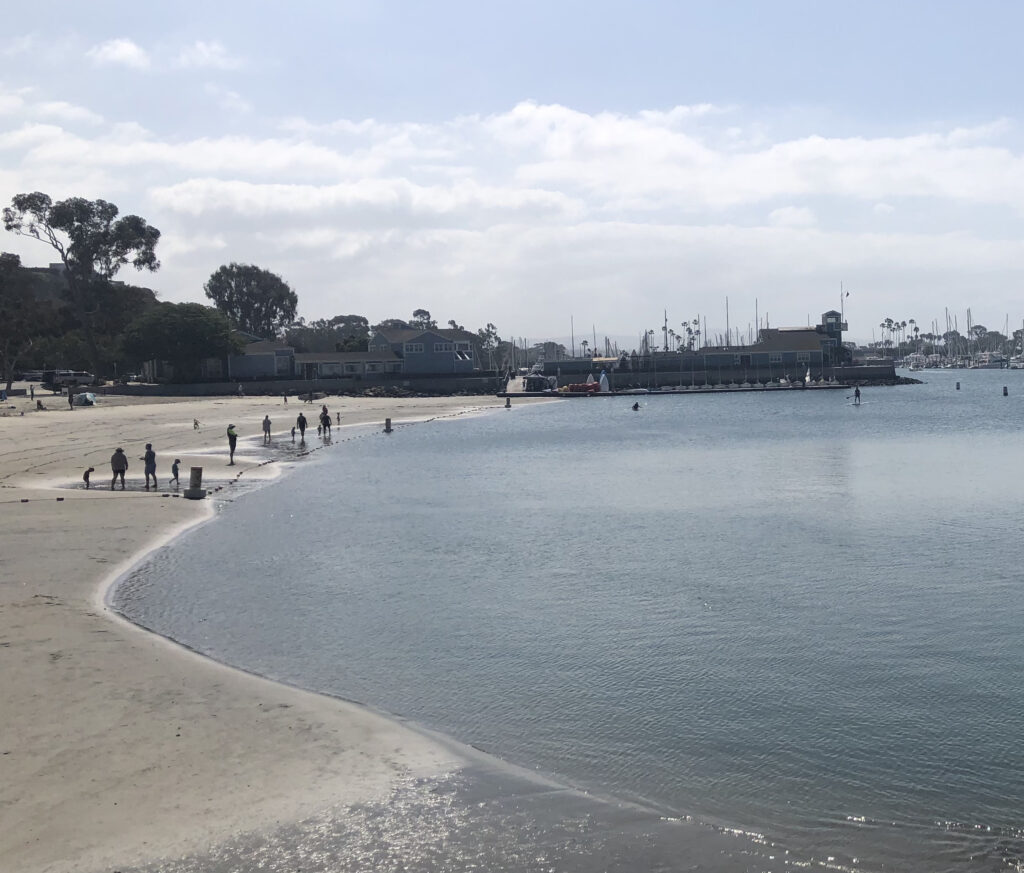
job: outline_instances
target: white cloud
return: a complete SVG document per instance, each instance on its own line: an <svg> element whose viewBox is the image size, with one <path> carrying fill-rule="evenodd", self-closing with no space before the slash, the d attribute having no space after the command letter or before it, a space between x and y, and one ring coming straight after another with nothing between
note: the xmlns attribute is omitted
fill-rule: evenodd
<svg viewBox="0 0 1024 873"><path fill-rule="evenodd" d="M198 40L191 45L182 48L176 59L176 66L186 69L215 69L228 70L237 69L242 66L242 60L231 55L223 44L218 41L208 41Z"/></svg>
<svg viewBox="0 0 1024 873"><path fill-rule="evenodd" d="M62 101L47 101L35 105L34 110L36 115L68 122L83 122L94 125L101 123L103 120L102 116L84 107L78 106Z"/></svg>
<svg viewBox="0 0 1024 873"><path fill-rule="evenodd" d="M243 115L252 112L252 105L237 92L214 83L207 83L204 87L204 91L217 102L221 109L234 115Z"/></svg>
<svg viewBox="0 0 1024 873"><path fill-rule="evenodd" d="M586 307L599 331L621 333L652 326L665 306L684 314L717 310L726 293L740 312L755 292L776 323L798 323L829 306L840 278L855 287L850 323L871 325L898 300L908 315L926 323L936 306L969 304L982 322L981 301L961 299L982 292L995 313L1016 312L1012 292L1024 275L1024 154L1010 122L881 137L775 136L731 110L694 106L632 114L582 112L565 106L523 103L495 115L457 117L436 123L348 119L316 124L298 117L279 122L275 132L185 138L165 135L135 123L109 124L89 109L0 88L2 179L13 190L46 190L54 196L104 196L160 227L162 271L151 279L167 299L199 299L202 283L219 264L230 259L265 264L295 284L307 317L355 310L373 318L407 314L419 305L467 324L497 323L505 330L536 333ZM258 120L238 93L210 83L205 93L236 112L232 127ZM916 215L927 215L927 225L913 226ZM335 298L340 283L345 289L344 305Z"/></svg>
<svg viewBox="0 0 1024 873"><path fill-rule="evenodd" d="M799 207L789 206L779 208L770 212L768 217L771 224L780 227L810 227L817 223L814 212L806 207Z"/></svg>
<svg viewBox="0 0 1024 873"><path fill-rule="evenodd" d="M140 70L148 69L150 65L150 60L146 51L129 39L119 38L106 41L89 49L86 54L96 65L121 65Z"/></svg>

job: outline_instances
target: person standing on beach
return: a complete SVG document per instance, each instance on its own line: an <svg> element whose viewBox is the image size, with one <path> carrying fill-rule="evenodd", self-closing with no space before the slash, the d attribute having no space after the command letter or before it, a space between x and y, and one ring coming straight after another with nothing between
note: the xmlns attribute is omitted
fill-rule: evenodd
<svg viewBox="0 0 1024 873"><path fill-rule="evenodd" d="M287 405L288 402L287 393L283 391L282 396L284 405Z"/></svg>
<svg viewBox="0 0 1024 873"><path fill-rule="evenodd" d="M34 394L34 386L30 386L30 400L34 400L35 399Z"/></svg>
<svg viewBox="0 0 1024 873"><path fill-rule="evenodd" d="M236 449L237 439L237 432L233 424L229 424L227 428L227 436L229 444L229 465L234 465L234 454Z"/></svg>
<svg viewBox="0 0 1024 873"><path fill-rule="evenodd" d="M298 427L300 435L300 442L304 442L304 435L307 424L307 420L301 411L296 420L296 426Z"/></svg>
<svg viewBox="0 0 1024 873"><path fill-rule="evenodd" d="M269 415L265 415L262 425L264 440L264 444L267 444L271 442L271 420L269 419Z"/></svg>
<svg viewBox="0 0 1024 873"><path fill-rule="evenodd" d="M146 444L146 451L142 459L144 463L145 485L145 490L149 490L150 475L152 477L154 491L158 487L157 483L156 468L156 457L151 444Z"/></svg>
<svg viewBox="0 0 1024 873"><path fill-rule="evenodd" d="M90 477L91 473L95 471L93 467L89 466L84 472L82 476L85 488L88 489L90 488Z"/></svg>
<svg viewBox="0 0 1024 873"><path fill-rule="evenodd" d="M69 409L73 412L74 404L74 395L73 391L69 386L68 391L68 401Z"/></svg>
<svg viewBox="0 0 1024 873"><path fill-rule="evenodd" d="M854 394L854 405L860 405L861 401L861 392L859 386L856 386Z"/></svg>
<svg viewBox="0 0 1024 873"><path fill-rule="evenodd" d="M113 475L111 483L110 490L114 490L115 483L120 477L121 485L121 491L125 490L125 473L128 468L128 462L122 447L118 447L115 451L110 460Z"/></svg>

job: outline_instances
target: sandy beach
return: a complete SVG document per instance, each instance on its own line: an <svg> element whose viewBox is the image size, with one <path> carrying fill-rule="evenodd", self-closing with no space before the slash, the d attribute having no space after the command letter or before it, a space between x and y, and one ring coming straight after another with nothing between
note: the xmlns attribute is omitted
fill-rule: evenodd
<svg viewBox="0 0 1024 873"><path fill-rule="evenodd" d="M317 407L275 398L148 399L109 397L92 407L69 410L63 398L45 395L46 412L36 412L27 397L8 401L0 418L0 652L0 868L21 871L100 871L198 851L237 835L283 825L331 807L386 797L403 780L446 772L460 765L442 745L361 707L284 686L220 665L123 621L102 604L106 587L148 551L210 515L212 503L166 496L171 461L180 457L183 488L192 464L204 466L204 486L215 487L235 476L274 476L279 469L260 446L263 415L272 418L274 439L290 446L289 429L302 408L314 427ZM330 398L325 401L346 425L420 420L504 405L493 397L400 399ZM121 445L129 459L129 491L110 492L110 454ZM157 452L159 491L143 492L141 456L148 441ZM234 422L240 435L235 467L227 466L226 426ZM91 491L81 487L85 467L94 466ZM336 427L334 451L345 451Z"/></svg>

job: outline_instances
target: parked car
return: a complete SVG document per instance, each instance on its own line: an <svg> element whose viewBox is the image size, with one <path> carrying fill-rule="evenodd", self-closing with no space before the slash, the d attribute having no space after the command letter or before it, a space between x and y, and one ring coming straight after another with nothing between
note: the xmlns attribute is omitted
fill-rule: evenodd
<svg viewBox="0 0 1024 873"><path fill-rule="evenodd" d="M85 371L78 371L62 369L60 370L49 370L42 373L42 383L44 387L54 391L59 391L65 388L83 385L92 385L97 380L93 374Z"/></svg>

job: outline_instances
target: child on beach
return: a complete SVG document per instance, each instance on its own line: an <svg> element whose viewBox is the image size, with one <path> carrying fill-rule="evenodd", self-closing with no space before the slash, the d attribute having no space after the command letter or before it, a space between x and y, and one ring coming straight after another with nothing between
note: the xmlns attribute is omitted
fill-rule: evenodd
<svg viewBox="0 0 1024 873"><path fill-rule="evenodd" d="M84 472L82 476L85 488L88 489L90 488L90 474L94 472L94 468L90 466Z"/></svg>
<svg viewBox="0 0 1024 873"><path fill-rule="evenodd" d="M180 459L175 459L172 465L171 472L171 481L176 489L179 485L179 471Z"/></svg>

